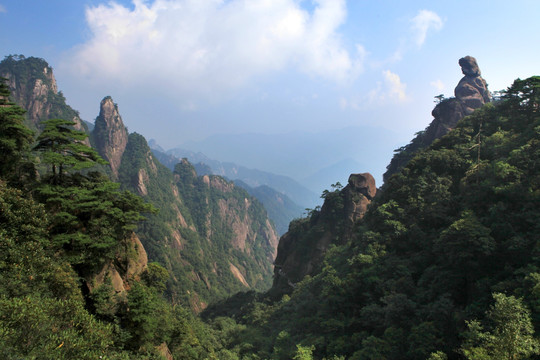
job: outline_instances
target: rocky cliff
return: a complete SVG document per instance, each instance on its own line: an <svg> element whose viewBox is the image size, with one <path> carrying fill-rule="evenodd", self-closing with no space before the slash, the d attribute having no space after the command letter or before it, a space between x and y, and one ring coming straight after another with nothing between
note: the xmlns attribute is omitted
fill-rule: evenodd
<svg viewBox="0 0 540 360"><path fill-rule="evenodd" d="M149 215L113 260L91 274L84 274L84 282L88 291L92 293L103 286L121 299L132 284L145 269L148 260L159 263L171 273L167 292L175 302L182 302L197 311L203 310L207 303L247 289L267 290L272 284L272 262L276 254L278 238L263 206L254 198L242 189L218 176L198 177L189 163L185 161L173 172L161 164L153 155L144 137L138 134L128 134L117 106L110 97L105 97L100 103L100 112L91 135L91 143L110 164L112 177L120 183L123 189L132 191L159 209L158 213ZM51 118L61 118L75 121L75 127L87 129L77 112L66 105L63 95L59 92L50 66L43 59L12 56L0 63L0 74L5 77L13 92L12 100L27 110L27 119L30 126L39 131L39 121Z"/></svg>
<svg viewBox="0 0 540 360"><path fill-rule="evenodd" d="M128 138L128 133L125 127L119 112L117 104L115 104L110 96L103 98L100 104L100 110L99 115L95 121L95 126L92 133L94 142L97 150L102 157L109 162L114 180L118 177L118 171L124 151L126 147Z"/></svg>
<svg viewBox="0 0 540 360"><path fill-rule="evenodd" d="M6 78L14 102L16 103L27 111L26 118L28 126L35 130L41 128L40 123L41 121L54 118L60 118L75 122L74 129L81 131L88 132L86 125L80 118L78 112L68 106L62 93L58 91L57 85L52 69L45 60L33 57L26 58L21 55L17 56L7 56L0 64L0 77ZM84 142L89 146L89 141Z"/></svg>
<svg viewBox="0 0 540 360"><path fill-rule="evenodd" d="M125 240L123 245L116 255L115 259L107 262L103 266L101 270L85 279L86 284L90 293L110 280L110 283L115 295L121 299L125 300L126 293L133 281L140 281L140 275L146 270L148 262L147 254L140 240L136 234L132 233L130 237Z"/></svg>
<svg viewBox="0 0 540 360"><path fill-rule="evenodd" d="M144 137L135 133L130 135L118 169L118 181L126 188L135 192L159 209L159 214L151 215L138 232L150 258L163 264L172 274L170 290L174 298L186 302L196 311L202 311L209 302L249 289L266 290L272 285L272 262L276 254L278 237L262 205L248 193L221 177L212 175L198 176L193 166L185 159L181 160L172 173L154 157Z"/></svg>
<svg viewBox="0 0 540 360"><path fill-rule="evenodd" d="M307 275L313 275L320 271L325 254L331 245L341 245L352 236L354 227L366 212L369 204L376 194L377 190L373 176L368 173L350 175L347 186L342 189L337 189L332 192L327 191L322 195L326 198L321 209L312 210L308 217L291 222L288 232L280 238L277 256L275 260L273 292L278 294L291 291L297 283Z"/></svg>
<svg viewBox="0 0 540 360"><path fill-rule="evenodd" d="M454 91L455 97L442 100L439 104L437 104L432 112L433 120L427 128L423 131L418 133L411 143L397 150L388 167L386 173L382 176L385 182L395 173L405 166L414 155L419 150L427 147L435 141L445 135L455 127L459 120L471 114L486 103L491 102L491 95L487 87L487 82L481 77L481 73L475 57L467 56L460 59L458 63L461 67L464 76L459 82Z"/></svg>

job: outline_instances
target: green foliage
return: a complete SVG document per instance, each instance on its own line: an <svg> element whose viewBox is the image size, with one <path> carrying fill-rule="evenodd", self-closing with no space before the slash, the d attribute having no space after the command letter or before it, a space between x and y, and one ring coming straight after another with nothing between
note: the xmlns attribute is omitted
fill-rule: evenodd
<svg viewBox="0 0 540 360"><path fill-rule="evenodd" d="M24 125L24 109L9 101L10 94L8 88L4 83L5 79L0 78L0 152L3 156L3 160L0 164L0 177L9 181L13 185L20 184L23 177L32 175L33 165L28 161L30 143L33 141L33 132Z"/></svg>
<svg viewBox="0 0 540 360"><path fill-rule="evenodd" d="M533 338L534 332L530 317L530 311L523 305L522 300L499 293L494 293L493 296L495 302L486 313L486 318L484 321L489 330L484 332L484 328L479 321L475 320L467 322L467 330L464 335L466 339L461 349L464 355L470 360L481 359L527 359L534 355L540 354L540 345L537 339Z"/></svg>
<svg viewBox="0 0 540 360"><path fill-rule="evenodd" d="M86 145L82 142L89 136L86 133L69 128L76 123L60 119L51 119L43 122L44 129L38 137L34 150L42 153L43 163L51 165L50 182L53 184L62 184L66 173L71 170L76 171L92 167L97 164L106 164L107 162L100 157L95 150Z"/></svg>
<svg viewBox="0 0 540 360"><path fill-rule="evenodd" d="M142 219L141 212L150 212L154 209L140 198L127 191L118 191L119 185L111 182L99 173L91 173L86 176L77 174L64 178L62 185L41 184L37 190L38 197L45 203L46 208L51 214L51 221L50 232L54 244L64 250L71 263L80 264L87 269L94 269L106 261L115 257L117 251Z"/></svg>
<svg viewBox="0 0 540 360"><path fill-rule="evenodd" d="M297 350L293 358L295 360L312 360L313 358L312 353L315 348L314 346L306 347L299 345L297 345Z"/></svg>
<svg viewBox="0 0 540 360"><path fill-rule="evenodd" d="M85 311L80 301L51 299L33 296L18 298L9 298L0 297L0 351L0 355L5 359L18 358L22 357L30 359L67 359L126 358L114 349L112 342L112 328L99 322Z"/></svg>
<svg viewBox="0 0 540 360"><path fill-rule="evenodd" d="M538 235L540 231L540 118L538 114L538 77L518 81L507 91L504 101L486 106L460 121L454 130L425 149L419 144L405 167L389 179L372 203L364 219L350 232L340 230L343 219L339 191L324 192L325 203L320 211L314 212L307 218L291 222L288 234L296 252L310 254L310 245L331 234L334 247L327 253L320 269L315 269L314 275L299 282L286 302L267 303L278 295L259 300L265 306L244 306L244 316L233 313L236 319L243 319L247 333L259 332L270 339L258 345L258 356L269 353L278 358L293 354L289 347L298 344L315 347L313 358L340 356L353 359L454 359L461 355L471 359L505 359L530 358L538 353L537 335L540 324L540 282L538 260ZM254 321L252 315L257 308L257 318L268 319L263 322Z"/></svg>

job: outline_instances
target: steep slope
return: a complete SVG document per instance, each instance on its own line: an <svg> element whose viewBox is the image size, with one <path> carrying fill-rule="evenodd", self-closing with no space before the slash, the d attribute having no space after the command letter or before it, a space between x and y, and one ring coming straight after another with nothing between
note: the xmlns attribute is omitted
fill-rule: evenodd
<svg viewBox="0 0 540 360"><path fill-rule="evenodd" d="M332 191L326 191L323 195L325 200L322 208L312 210L308 217L293 221L289 226L289 231L280 238L277 257L275 261L274 280L272 291L274 295L291 292L297 282L301 281L306 275L315 275L321 270L326 253L330 246L341 245L349 238L356 222L362 218L366 212L368 206L375 196L377 190L373 176L368 173L350 175L348 183L344 188L337 187Z"/></svg>
<svg viewBox="0 0 540 360"><path fill-rule="evenodd" d="M7 83L14 102L26 110L27 124L32 130L41 129L40 122L47 119L58 118L75 122L74 129L88 133L87 125L80 119L78 112L74 110L66 104L64 95L58 90L55 78L52 69L44 59L32 57L26 58L22 55L16 56L11 55L5 58L0 64L0 77L8 79ZM88 145L89 141L84 142Z"/></svg>
<svg viewBox="0 0 540 360"><path fill-rule="evenodd" d="M247 326L245 339L259 348L258 355L264 358L292 358L302 351L312 353L314 358L383 359L474 359L533 358L539 354L538 341L540 326L540 267L539 256L540 206L540 76L522 80L516 80L499 103L486 105L460 121L451 132L414 156L403 169L389 179L364 216L351 231L340 234L332 243L339 244L327 252L320 271L296 284L291 295L273 303L266 300L243 306L244 311L234 318ZM341 213L339 202L329 204L327 197L323 211ZM314 225L322 212L305 221ZM341 216L329 224L335 226L346 219ZM284 264L278 257L276 271ZM278 252L286 245L282 237Z"/></svg>
<svg viewBox="0 0 540 360"><path fill-rule="evenodd" d="M455 97L442 100L434 109L432 112L434 119L426 129L418 133L416 137L407 145L396 150L394 155L383 176L384 182L406 165L418 151L427 147L435 141L451 131L462 118L473 113L475 109L479 108L491 101L491 95L487 87L486 81L481 77L481 73L475 57L467 56L458 60L464 76L459 82L454 91Z"/></svg>
<svg viewBox="0 0 540 360"><path fill-rule="evenodd" d="M196 170L198 175L207 175L216 174L234 180L235 184L243 188L260 201L265 207L268 213L269 218L274 222L279 235L283 234L287 231L288 225L292 220L302 215L305 208L296 203L284 192L278 191L266 184L282 184L281 188L289 189L288 193L297 193L294 189L301 189L301 186L291 179L251 169L245 169L236 165L228 163L222 163L209 159L202 154L194 154L191 152L175 149L168 153L159 150L158 145L154 143L153 153L159 161L171 169L181 160L173 154L185 154L189 156L188 160L193 159L193 161L204 161L193 164ZM240 179L248 180L252 184L264 184L253 186Z"/></svg>
<svg viewBox="0 0 540 360"><path fill-rule="evenodd" d="M262 185L254 188L239 180L235 180L234 183L238 186L244 189L251 195L258 199L264 206L268 213L269 218L274 222L277 232L280 236L286 232L291 221L302 216L305 211L305 209L295 203L286 195L277 191L266 185Z"/></svg>
<svg viewBox="0 0 540 360"><path fill-rule="evenodd" d="M95 121L95 126L92 132L92 137L98 152L104 159L108 161L112 171L113 179L118 178L118 169L120 165L122 157L126 147L128 138L128 133L124 125L117 106L109 95L103 99L100 104L100 111L98 116Z"/></svg>
<svg viewBox="0 0 540 360"><path fill-rule="evenodd" d="M138 232L150 258L165 265L173 275L169 288L173 298L188 301L192 308L200 312L210 301L230 295L235 292L250 289L266 290L270 285L272 274L271 264L275 254L278 239L262 205L243 190L219 176L198 177L192 165L185 161L177 165L173 174L155 159L145 140L140 134L129 134L128 142L119 169L119 180L124 187L133 190L161 210L158 214L150 216L147 222L142 225Z"/></svg>
<svg viewBox="0 0 540 360"><path fill-rule="evenodd" d="M240 180L251 187L257 187L262 185L266 185L289 196L294 202L304 207L315 207L319 202L319 196L312 191L306 188L293 179L289 177L255 169L249 168L228 162L222 162L215 160L209 158L200 152L196 153L191 151L179 148L167 151L166 155L172 155L178 159L187 158L192 164L202 163L209 166L212 170L213 174L222 176L232 180ZM170 165L175 165L173 164L169 162Z"/></svg>

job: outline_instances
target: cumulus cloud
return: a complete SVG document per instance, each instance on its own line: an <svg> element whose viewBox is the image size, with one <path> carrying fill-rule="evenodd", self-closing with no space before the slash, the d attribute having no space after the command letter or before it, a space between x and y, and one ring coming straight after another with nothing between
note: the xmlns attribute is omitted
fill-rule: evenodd
<svg viewBox="0 0 540 360"><path fill-rule="evenodd" d="M305 10L297 0L226 1L220 0L156 0L152 1L134 0L132 9L114 2L87 8L86 19L91 35L88 41L72 50L63 65L68 67L71 73L95 82L114 81L129 86L151 82L161 84L179 92L194 94L211 94L223 92L242 85L256 77L289 68L293 68L309 75L339 82L353 78L361 72L366 51L358 45L354 54L343 46L338 28L346 19L346 0L315 0L314 11Z"/></svg>
<svg viewBox="0 0 540 360"><path fill-rule="evenodd" d="M443 20L434 12L427 10L420 10L416 16L411 19L411 27L415 35L415 41L417 46L420 47L424 44L427 35L430 30L438 31L442 29L443 25Z"/></svg>

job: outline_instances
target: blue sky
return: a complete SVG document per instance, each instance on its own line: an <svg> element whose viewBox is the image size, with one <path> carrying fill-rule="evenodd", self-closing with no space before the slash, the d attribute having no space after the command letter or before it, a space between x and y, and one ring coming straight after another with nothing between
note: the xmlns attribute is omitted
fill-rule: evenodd
<svg viewBox="0 0 540 360"><path fill-rule="evenodd" d="M378 180L395 147L406 144L416 132L425 128L430 122L434 96L442 93L449 97L462 75L456 61L467 54L476 57L491 91L504 89L516 78L538 74L540 54L538 17L540 13L540 0L498 1L363 1L327 0L307 1L285 0L157 0L153 1L47 0L0 0L0 53L42 57L53 67L60 88L72 107L80 111L84 120L92 121L98 115L100 99L108 95L114 98L129 129L155 139L166 148L188 143L193 145L212 135L315 133L347 134L341 145L327 150L333 155L319 168L350 158L366 167L354 172L372 171ZM318 170L281 167L269 159L261 159L259 168L270 170L300 179ZM290 154L299 158L310 155L309 148L305 154ZM351 133L358 134L358 141L350 141ZM242 163L242 159L222 158L226 160ZM370 136L378 131L385 136ZM378 138L375 145L368 138Z"/></svg>

